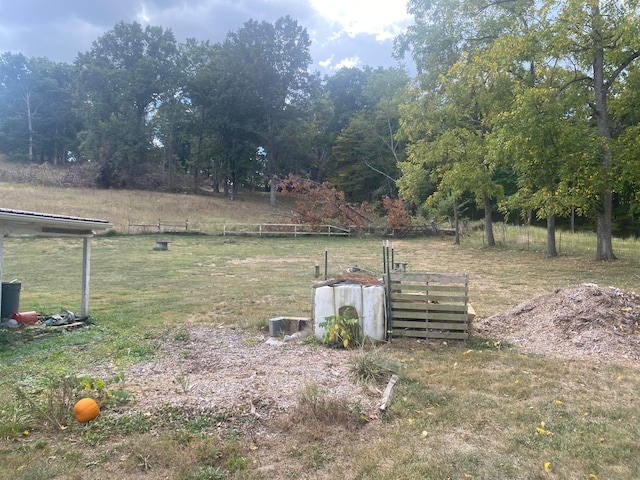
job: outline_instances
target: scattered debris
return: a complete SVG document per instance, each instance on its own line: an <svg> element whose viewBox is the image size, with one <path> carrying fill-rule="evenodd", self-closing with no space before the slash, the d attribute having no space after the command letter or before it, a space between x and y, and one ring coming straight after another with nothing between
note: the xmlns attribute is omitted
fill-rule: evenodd
<svg viewBox="0 0 640 480"><path fill-rule="evenodd" d="M393 400L394 392L396 384L400 377L396 374L394 374L389 381L387 386L384 392L381 404L379 407L380 411L385 411L390 405Z"/></svg>

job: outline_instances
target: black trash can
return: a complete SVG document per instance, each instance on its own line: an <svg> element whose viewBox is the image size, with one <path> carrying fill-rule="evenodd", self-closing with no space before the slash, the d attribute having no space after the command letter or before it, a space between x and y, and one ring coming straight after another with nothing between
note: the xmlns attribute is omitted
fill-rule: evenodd
<svg viewBox="0 0 640 480"><path fill-rule="evenodd" d="M12 314L19 312L19 304L20 298L21 282L2 282L2 293L0 313L0 318L11 318Z"/></svg>

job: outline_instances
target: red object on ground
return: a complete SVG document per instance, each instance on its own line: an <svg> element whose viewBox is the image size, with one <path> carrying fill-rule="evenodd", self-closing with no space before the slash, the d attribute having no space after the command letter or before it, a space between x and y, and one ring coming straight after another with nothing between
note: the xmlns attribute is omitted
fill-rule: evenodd
<svg viewBox="0 0 640 480"><path fill-rule="evenodd" d="M31 311L27 312L18 312L11 315L11 318L15 319L18 323L22 324L26 324L35 323L38 321L38 316L36 311Z"/></svg>

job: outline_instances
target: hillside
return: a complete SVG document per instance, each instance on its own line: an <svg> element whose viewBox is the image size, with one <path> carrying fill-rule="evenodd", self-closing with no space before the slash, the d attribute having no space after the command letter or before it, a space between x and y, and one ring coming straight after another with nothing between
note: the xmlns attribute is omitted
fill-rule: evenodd
<svg viewBox="0 0 640 480"><path fill-rule="evenodd" d="M243 192L233 201L221 194L197 195L128 190L104 190L84 188L43 187L28 183L0 182L0 207L108 220L120 231L126 229L127 222L136 223L154 224L160 219L166 222L216 222L239 223L284 222L288 219L287 199L279 199L279 205L276 209L269 206L269 197L267 193Z"/></svg>

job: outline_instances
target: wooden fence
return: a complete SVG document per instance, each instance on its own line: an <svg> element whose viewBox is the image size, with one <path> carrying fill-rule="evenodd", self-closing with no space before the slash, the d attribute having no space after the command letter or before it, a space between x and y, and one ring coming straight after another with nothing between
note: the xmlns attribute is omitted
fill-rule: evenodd
<svg viewBox="0 0 640 480"><path fill-rule="evenodd" d="M392 336L401 337L416 337L428 339L467 339L469 323L468 312L468 275L464 274L390 272L388 276L388 291L389 307L388 316L389 326Z"/></svg>
<svg viewBox="0 0 640 480"><path fill-rule="evenodd" d="M395 230L373 225L362 232L352 228L325 224L321 225L278 223L261 223L251 224L204 222L187 220L183 221L171 221L158 219L157 223L149 223L137 222L131 219L127 219L126 234L145 233L200 233L213 235L266 236L306 236L310 235L329 236L348 236L362 234L396 238L441 235L454 233L451 229L440 227L433 222L426 224L413 226L405 229Z"/></svg>
<svg viewBox="0 0 640 480"><path fill-rule="evenodd" d="M352 234L352 229L329 225L276 224L272 223L250 224L199 222L190 221L178 222L165 221L159 219L157 223L151 224L136 223L127 219L127 234L138 233L203 233L213 235L229 236L233 235L242 236L295 236L313 235L336 236L348 236Z"/></svg>

